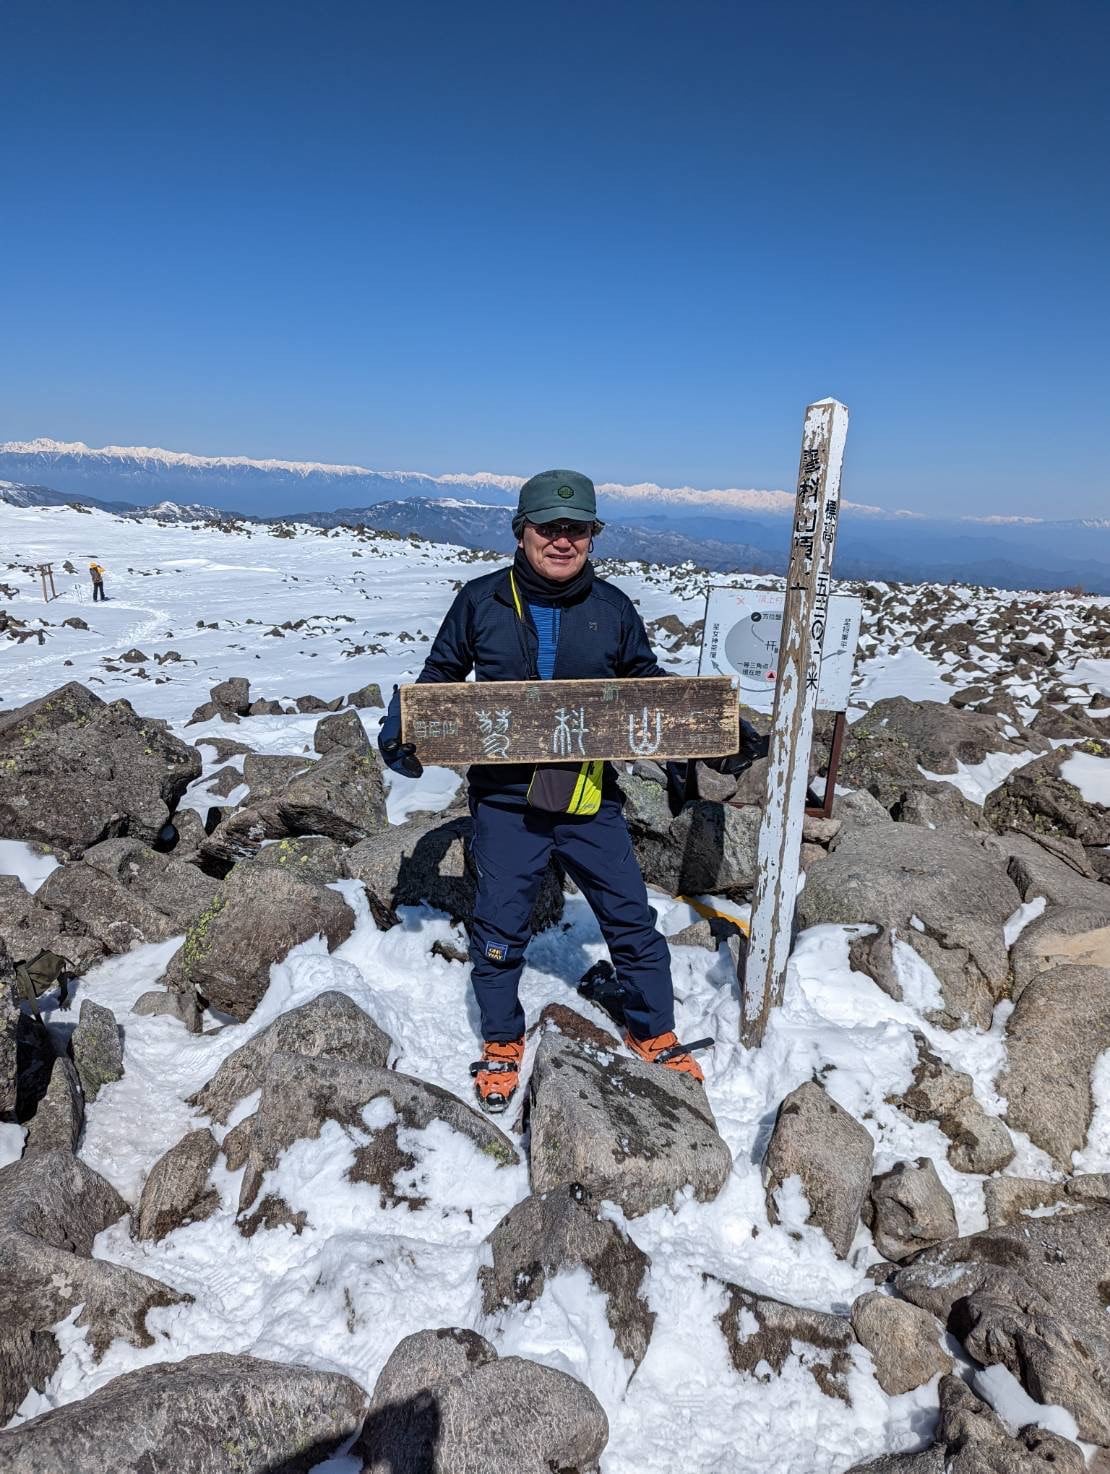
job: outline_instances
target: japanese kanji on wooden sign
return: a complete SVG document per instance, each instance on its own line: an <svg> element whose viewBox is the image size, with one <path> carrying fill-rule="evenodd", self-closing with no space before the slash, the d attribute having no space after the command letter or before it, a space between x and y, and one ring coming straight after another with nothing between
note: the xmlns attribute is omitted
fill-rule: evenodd
<svg viewBox="0 0 1110 1474"><path fill-rule="evenodd" d="M454 766L476 763L534 763L605 759L633 761L640 757L661 760L723 755L735 752L739 744L739 709L735 690L729 678L670 677L645 679L438 683L401 686L402 740L414 743L421 762Z"/></svg>

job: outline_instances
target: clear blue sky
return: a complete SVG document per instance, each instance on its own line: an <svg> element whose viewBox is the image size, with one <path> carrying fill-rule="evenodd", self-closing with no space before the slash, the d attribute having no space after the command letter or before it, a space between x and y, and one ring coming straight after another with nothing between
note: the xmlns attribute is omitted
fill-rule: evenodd
<svg viewBox="0 0 1110 1474"><path fill-rule="evenodd" d="M3 222L0 233L0 440L33 435L428 470L532 471L552 463L582 466L598 479L766 487L792 485L803 404L833 393L853 410L843 491L856 500L942 512L1106 512L1110 225L1107 0L812 3L469 3L326 4L11 0L1 9Z"/></svg>

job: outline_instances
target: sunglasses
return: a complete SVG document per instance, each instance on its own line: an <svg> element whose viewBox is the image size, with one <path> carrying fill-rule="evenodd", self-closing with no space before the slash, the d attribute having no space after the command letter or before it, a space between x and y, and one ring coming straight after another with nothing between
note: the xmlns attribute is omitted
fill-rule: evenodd
<svg viewBox="0 0 1110 1474"><path fill-rule="evenodd" d="M579 520L561 520L539 524L528 521L527 525L546 540L556 540L563 537L573 540L580 540L594 535L600 528L596 522L586 522Z"/></svg>

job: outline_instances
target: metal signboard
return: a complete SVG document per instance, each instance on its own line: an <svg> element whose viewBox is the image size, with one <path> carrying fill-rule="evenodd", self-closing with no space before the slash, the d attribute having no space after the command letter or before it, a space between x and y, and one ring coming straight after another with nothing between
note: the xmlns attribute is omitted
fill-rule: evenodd
<svg viewBox="0 0 1110 1474"><path fill-rule="evenodd" d="M784 593L714 586L708 593L699 675L727 675L736 677L741 702L752 709L771 712L774 700L785 599ZM830 595L820 635L822 656L817 701L818 709L840 711L847 708L862 614L862 600L848 595Z"/></svg>

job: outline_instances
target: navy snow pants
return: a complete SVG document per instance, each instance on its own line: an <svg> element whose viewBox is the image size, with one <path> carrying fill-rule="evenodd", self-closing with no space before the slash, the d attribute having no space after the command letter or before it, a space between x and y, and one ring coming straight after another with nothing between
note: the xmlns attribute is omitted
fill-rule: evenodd
<svg viewBox="0 0 1110 1474"><path fill-rule="evenodd" d="M573 817L472 796L471 808L474 824L472 855L479 877L470 942L473 984L480 1010L483 1039L504 1042L522 1037L526 1021L517 996L525 949L531 936L529 921L550 855L554 851L591 906L602 930L617 976L627 992L626 1016L630 1032L637 1038L655 1037L674 1028L673 997L668 946L656 927L619 803L604 799L596 816Z"/></svg>

